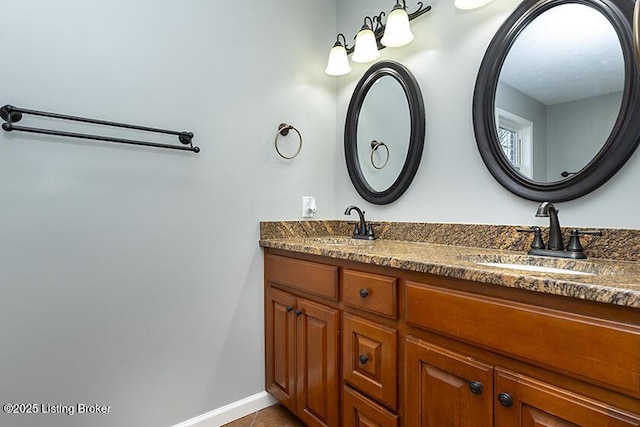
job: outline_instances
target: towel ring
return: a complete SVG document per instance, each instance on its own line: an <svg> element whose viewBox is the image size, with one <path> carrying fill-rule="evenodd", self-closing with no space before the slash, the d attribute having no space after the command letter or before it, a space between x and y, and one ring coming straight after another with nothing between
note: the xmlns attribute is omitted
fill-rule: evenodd
<svg viewBox="0 0 640 427"><path fill-rule="evenodd" d="M390 154L388 146L385 143L374 140L372 140L371 143L372 152L371 153L371 162L374 168L379 170L384 168L387 164L389 160ZM384 147L386 151L386 158L384 162L381 166L377 166L374 161L374 154L380 147Z"/></svg>
<svg viewBox="0 0 640 427"><path fill-rule="evenodd" d="M300 153L302 146L302 137L300 132L293 126L285 123L281 123L278 128L278 131L275 137L275 148L279 156L285 159L292 159L296 157ZM289 135L289 130L294 130L298 134L299 140L299 144L297 150L293 155L289 157L282 154L279 149L278 144L278 139L280 135L285 136Z"/></svg>

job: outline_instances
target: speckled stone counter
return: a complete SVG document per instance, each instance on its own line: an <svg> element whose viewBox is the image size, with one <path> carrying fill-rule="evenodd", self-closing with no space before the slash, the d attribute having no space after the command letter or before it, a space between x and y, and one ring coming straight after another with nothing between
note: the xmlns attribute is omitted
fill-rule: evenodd
<svg viewBox="0 0 640 427"><path fill-rule="evenodd" d="M636 308L640 308L640 264L637 257L640 252L640 231L606 229L603 236L583 239L583 246L590 259L577 261L568 259L528 256L526 252L530 246L532 237L527 233L519 233L516 226L381 222L375 227L379 238L372 242L350 239L353 221L275 221L260 223L260 246L353 261L479 282ZM574 270L570 273L551 273L508 269L485 265L479 262L516 263Z"/></svg>

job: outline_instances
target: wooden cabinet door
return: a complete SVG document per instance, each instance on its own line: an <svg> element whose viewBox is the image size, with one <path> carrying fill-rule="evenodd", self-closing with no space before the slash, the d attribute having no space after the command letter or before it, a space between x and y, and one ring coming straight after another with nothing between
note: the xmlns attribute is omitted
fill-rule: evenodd
<svg viewBox="0 0 640 427"><path fill-rule="evenodd" d="M491 427L493 423L493 368L471 358L440 347L432 345L411 337L407 337L405 349L405 410L404 425L414 427Z"/></svg>
<svg viewBox="0 0 640 427"><path fill-rule="evenodd" d="M265 347L267 390L292 412L296 413L296 317L294 313L296 298L291 294L269 287L267 289L265 313L266 322L265 331L266 340Z"/></svg>
<svg viewBox="0 0 640 427"><path fill-rule="evenodd" d="M298 316L297 323L297 413L300 419L308 426L339 426L339 311L304 299L298 299L296 312Z"/></svg>
<svg viewBox="0 0 640 427"><path fill-rule="evenodd" d="M266 294L266 304L265 311L266 323L265 332L266 386L267 390L277 398L292 412L296 413L296 389L295 385L296 377L295 373L296 365L296 317L294 313L296 298L291 294L269 287Z"/></svg>
<svg viewBox="0 0 640 427"><path fill-rule="evenodd" d="M495 368L496 418L495 427L623 427L640 426L640 416L626 413L604 404L547 384L500 368Z"/></svg>

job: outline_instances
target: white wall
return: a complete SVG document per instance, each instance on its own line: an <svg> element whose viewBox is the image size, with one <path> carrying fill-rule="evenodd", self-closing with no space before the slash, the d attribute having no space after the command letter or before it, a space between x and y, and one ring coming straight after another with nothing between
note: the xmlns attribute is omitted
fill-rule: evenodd
<svg viewBox="0 0 640 427"><path fill-rule="evenodd" d="M241 3L200 0L93 0L25 0L2 3L0 38L3 50L0 104L194 132L194 141L203 151L196 154L4 132L0 136L0 403L99 404L111 405L110 415L85 417L58 415L0 415L2 426L169 426L264 390L262 252L257 245L259 220L299 218L302 194L316 196L320 215L333 211L333 164L335 157L335 80L323 73L327 53L335 36L335 4L310 0L257 0ZM274 151L273 139L280 122L294 123L305 139L300 157L292 161L281 160ZM25 116L23 126L35 123ZM103 131L90 125L86 131Z"/></svg>
<svg viewBox="0 0 640 427"><path fill-rule="evenodd" d="M368 218L382 220L462 222L471 223L548 225L545 219L533 217L538 203L519 198L506 190L495 181L484 165L477 149L473 130L471 106L476 76L485 51L495 32L518 2L514 0L497 0L476 11L456 11L451 0L435 0L425 3L433 5L434 10L411 22L416 39L406 47L382 50L382 59L397 60L409 68L418 80L425 100L427 130L422 162L412 185L403 196L391 205L377 206L363 201L351 185L341 152L337 151L334 160L342 168L337 168L335 208L336 217L342 217L342 208L354 203L366 209ZM639 228L640 224L637 214L640 201L632 197L640 180L640 154L636 153L612 179L593 193L573 201L555 204L561 210L560 218L562 226L611 227ZM390 10L391 5L386 0L339 0L337 28L350 40L361 26L363 17ZM352 90L367 68L367 64L352 64L352 74L338 78L338 104L336 138L341 142L345 116ZM416 1L406 1L410 11L415 9Z"/></svg>

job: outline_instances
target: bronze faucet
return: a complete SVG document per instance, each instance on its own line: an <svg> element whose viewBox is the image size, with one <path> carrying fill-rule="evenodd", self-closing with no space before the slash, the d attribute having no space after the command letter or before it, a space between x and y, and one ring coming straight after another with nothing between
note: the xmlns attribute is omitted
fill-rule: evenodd
<svg viewBox="0 0 640 427"><path fill-rule="evenodd" d="M541 237L541 229L538 227L533 227L529 229L516 229L520 232L530 232L534 233L534 240L528 254L531 255L546 256L577 259L587 259L579 239L579 235L594 235L601 236L602 232L598 230L579 230L575 229L571 231L570 240L566 251L564 246L563 239L558 217L558 211L552 203L548 202L543 202L538 208L535 217L550 217L549 237L546 249Z"/></svg>
<svg viewBox="0 0 640 427"><path fill-rule="evenodd" d="M353 234L351 238L367 240L372 240L376 239L372 223L367 224L364 216L365 212L361 210L361 209L354 205L349 205L346 209L344 214L349 216L354 209L359 215L359 222L355 225Z"/></svg>

